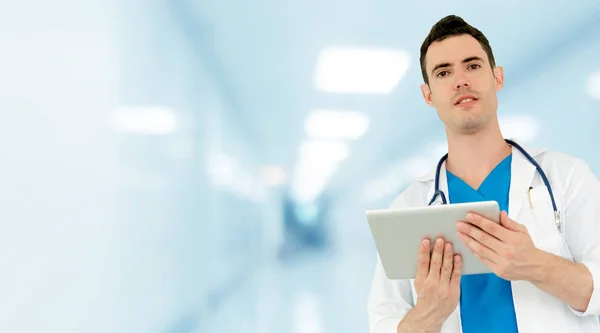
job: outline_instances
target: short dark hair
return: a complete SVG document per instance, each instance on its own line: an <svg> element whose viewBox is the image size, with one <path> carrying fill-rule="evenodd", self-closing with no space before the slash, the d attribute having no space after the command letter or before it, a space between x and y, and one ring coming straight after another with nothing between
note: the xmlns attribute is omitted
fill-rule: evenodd
<svg viewBox="0 0 600 333"><path fill-rule="evenodd" d="M427 75L425 58L429 47L432 43L440 41L450 37L467 34L476 39L480 44L486 53L492 69L495 67L495 62L492 50L488 40L481 31L464 21L461 17L454 15L448 15L437 22L432 28L422 44L420 51L420 63L423 79L425 83L429 84L428 73Z"/></svg>

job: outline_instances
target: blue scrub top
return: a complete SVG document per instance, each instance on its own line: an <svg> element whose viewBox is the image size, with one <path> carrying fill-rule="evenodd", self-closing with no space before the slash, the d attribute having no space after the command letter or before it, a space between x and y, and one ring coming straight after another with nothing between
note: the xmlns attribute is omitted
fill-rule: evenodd
<svg viewBox="0 0 600 333"><path fill-rule="evenodd" d="M480 332L493 333L497 332L507 333L518 332L510 282L492 274L465 275L461 279L461 300L460 298L462 328L464 333L473 333ZM500 209L508 212L508 202L510 185L512 156L511 154L493 169L477 190L476 190L459 178L447 171L449 199L450 203L458 203L493 200L498 202Z"/></svg>

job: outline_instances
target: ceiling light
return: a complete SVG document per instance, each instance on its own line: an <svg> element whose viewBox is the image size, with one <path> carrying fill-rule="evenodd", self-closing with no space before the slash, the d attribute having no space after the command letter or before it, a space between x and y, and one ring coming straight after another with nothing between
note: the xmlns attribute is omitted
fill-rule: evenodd
<svg viewBox="0 0 600 333"><path fill-rule="evenodd" d="M600 100L600 71L599 71L590 75L588 79L586 88L587 92L590 96L592 98L596 100Z"/></svg>
<svg viewBox="0 0 600 333"><path fill-rule="evenodd" d="M215 186L230 186L234 184L236 180L238 171L239 170L237 162L229 156L221 152L210 149L207 158L208 165L207 169L209 176L209 178Z"/></svg>
<svg viewBox="0 0 600 333"><path fill-rule="evenodd" d="M322 91L332 93L362 93L387 94L391 92L408 70L411 59L407 53L399 50L340 47L331 47L323 50L319 56L316 67L315 82L316 88Z"/></svg>
<svg viewBox="0 0 600 333"><path fill-rule="evenodd" d="M293 195L298 202L310 202L316 198L320 194L331 177L337 169L337 163L321 161L322 162L304 162L298 165L297 168L292 186Z"/></svg>
<svg viewBox="0 0 600 333"><path fill-rule="evenodd" d="M136 107L123 106L118 108L113 120L113 125L118 131L131 134L146 134L159 135L172 133L176 127L176 119L175 112L168 108L160 106Z"/></svg>
<svg viewBox="0 0 600 333"><path fill-rule="evenodd" d="M345 159L349 153L349 147L347 143L343 141L313 140L307 140L302 143L299 149L300 161L301 164L306 164L337 163Z"/></svg>
<svg viewBox="0 0 600 333"><path fill-rule="evenodd" d="M349 147L347 143L343 141L323 140L307 140L302 143L299 149L299 159L294 176L292 187L292 191L295 199L301 202L309 202L315 199L320 194L331 177L337 169L339 163L345 159L349 153Z"/></svg>
<svg viewBox="0 0 600 333"><path fill-rule="evenodd" d="M357 139L364 135L369 126L370 118L363 112L359 111L333 110L318 109L312 111L307 118L305 125L305 130L308 136L315 138L330 139Z"/></svg>
<svg viewBox="0 0 600 333"><path fill-rule="evenodd" d="M284 182L285 178L285 173L283 169L279 166L274 165L272 166L264 166L261 170L261 178L264 184L268 186L279 186Z"/></svg>

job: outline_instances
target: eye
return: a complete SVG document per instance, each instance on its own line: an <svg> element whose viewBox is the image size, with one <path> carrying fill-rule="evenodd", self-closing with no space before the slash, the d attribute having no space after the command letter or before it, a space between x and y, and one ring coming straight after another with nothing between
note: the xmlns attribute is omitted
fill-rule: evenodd
<svg viewBox="0 0 600 333"><path fill-rule="evenodd" d="M468 69L477 69L481 67L479 64L470 64L468 67Z"/></svg>
<svg viewBox="0 0 600 333"><path fill-rule="evenodd" d="M441 71L435 76L440 77L444 77L448 75L449 73L449 71L447 71L443 70L445 71Z"/></svg>

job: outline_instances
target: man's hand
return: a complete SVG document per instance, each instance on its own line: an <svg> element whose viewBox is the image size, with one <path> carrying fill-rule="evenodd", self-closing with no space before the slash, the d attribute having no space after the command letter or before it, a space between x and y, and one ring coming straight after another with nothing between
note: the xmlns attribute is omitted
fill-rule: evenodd
<svg viewBox="0 0 600 333"><path fill-rule="evenodd" d="M470 251L491 268L496 275L507 280L526 280L532 283L542 290L556 297L578 311L583 312L587 309L593 290L593 279L590 271L584 264L571 262L559 256L554 255L535 248L532 239L524 226L508 218L504 211L500 216L500 225L477 214L469 214L465 220L457 223L458 235L468 247Z"/></svg>
<svg viewBox="0 0 600 333"><path fill-rule="evenodd" d="M417 271L414 284L417 295L417 302L415 306L399 325L398 332L439 332L443 323L456 308L460 297L460 281L462 274L462 259L460 255L454 254L452 244L439 237L431 250L431 243L429 239L424 240L420 248Z"/></svg>
<svg viewBox="0 0 600 333"><path fill-rule="evenodd" d="M489 267L498 276L507 280L530 280L534 279L541 266L540 259L542 251L536 248L525 226L518 223L509 218L504 210L500 215L500 225L476 213L469 213L465 220L457 223L458 236L463 241L470 251Z"/></svg>

